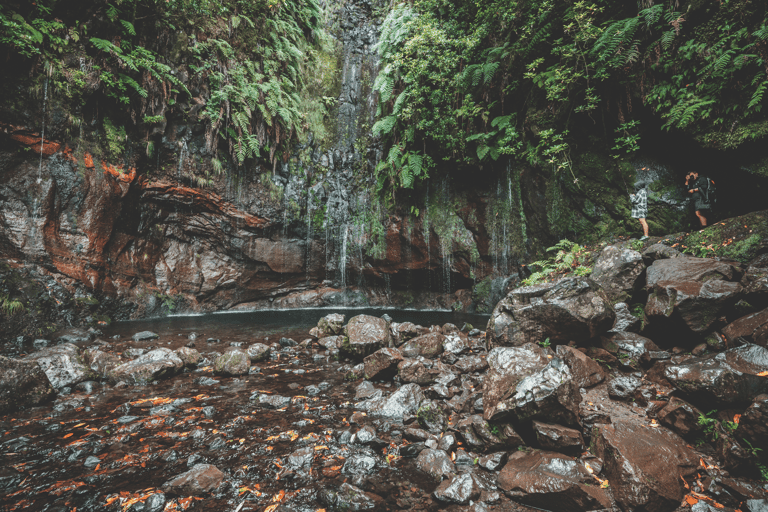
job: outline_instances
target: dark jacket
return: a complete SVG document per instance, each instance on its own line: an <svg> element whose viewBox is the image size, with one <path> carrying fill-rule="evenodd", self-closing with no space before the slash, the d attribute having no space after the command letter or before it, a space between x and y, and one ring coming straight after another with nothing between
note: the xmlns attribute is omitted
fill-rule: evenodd
<svg viewBox="0 0 768 512"><path fill-rule="evenodd" d="M705 192L708 185L708 181L706 177L700 176L688 188L689 190L694 189L699 189L691 195L692 202L694 203L695 210L699 211L704 210L709 210L712 206L705 202Z"/></svg>

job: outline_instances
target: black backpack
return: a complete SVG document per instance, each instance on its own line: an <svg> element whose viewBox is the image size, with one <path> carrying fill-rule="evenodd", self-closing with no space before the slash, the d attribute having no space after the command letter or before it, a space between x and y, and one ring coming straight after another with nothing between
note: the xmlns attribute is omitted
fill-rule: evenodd
<svg viewBox="0 0 768 512"><path fill-rule="evenodd" d="M707 187L703 194L704 202L712 206L717 205L717 189L714 181L708 177L705 178L707 183Z"/></svg>

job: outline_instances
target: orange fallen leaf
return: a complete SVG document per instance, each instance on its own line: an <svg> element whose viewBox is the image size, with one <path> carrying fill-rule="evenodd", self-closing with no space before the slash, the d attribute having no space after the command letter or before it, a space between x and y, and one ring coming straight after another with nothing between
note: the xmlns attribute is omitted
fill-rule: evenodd
<svg viewBox="0 0 768 512"><path fill-rule="evenodd" d="M757 376L766 377L768 377L768 371L765 371L758 373Z"/></svg>
<svg viewBox="0 0 768 512"><path fill-rule="evenodd" d="M699 500L689 495L688 494L685 498L686 501L689 506L691 506L697 504Z"/></svg>
<svg viewBox="0 0 768 512"><path fill-rule="evenodd" d="M70 437L74 435L73 433L69 433L64 436L63 435L63 439L69 438Z"/></svg>

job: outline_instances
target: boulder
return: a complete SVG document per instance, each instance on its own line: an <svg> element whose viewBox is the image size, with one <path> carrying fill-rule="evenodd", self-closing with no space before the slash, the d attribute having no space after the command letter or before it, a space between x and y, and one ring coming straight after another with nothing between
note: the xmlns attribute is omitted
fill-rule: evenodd
<svg viewBox="0 0 768 512"><path fill-rule="evenodd" d="M373 510L376 506L375 496L347 483L343 483L338 487L326 488L320 491L318 495L319 501L331 510L352 511Z"/></svg>
<svg viewBox="0 0 768 512"><path fill-rule="evenodd" d="M456 356L466 353L470 350L470 343L457 332L450 332L445 335L443 343L443 351L449 354ZM449 326L453 324L445 324Z"/></svg>
<svg viewBox="0 0 768 512"><path fill-rule="evenodd" d="M488 354L487 360L489 365L489 369L485 376L483 383L483 396L484 416L487 420L496 416L497 407L509 398L514 392L517 383L525 377L545 367L550 359L546 356L551 355L548 350L531 343L518 347L498 347L491 350Z"/></svg>
<svg viewBox="0 0 768 512"><path fill-rule="evenodd" d="M650 246L643 250L642 255L645 264L648 266L652 265L656 260L686 257L688 256L673 248L663 244L658 243Z"/></svg>
<svg viewBox="0 0 768 512"><path fill-rule="evenodd" d="M664 407L658 412L656 416L660 423L670 428L682 436L687 436L695 434L701 431L702 426L698 424L699 418L703 414L699 410L690 404L676 397L672 397Z"/></svg>
<svg viewBox="0 0 768 512"><path fill-rule="evenodd" d="M605 372L601 366L591 358L581 351L566 345L558 345L556 352L557 356L564 360L570 369L574 380L575 385L579 388L587 388L595 385L601 382L605 379Z"/></svg>
<svg viewBox="0 0 768 512"><path fill-rule="evenodd" d="M448 417L437 402L430 400L424 400L421 403L416 415L417 420L420 426L432 434L440 434L445 430L448 421Z"/></svg>
<svg viewBox="0 0 768 512"><path fill-rule="evenodd" d="M669 364L663 373L667 380L693 400L708 404L707 406L748 404L759 394L768 392L768 376L757 375L768 371L768 348L747 344L740 347L729 349L723 352L691 358L680 364Z"/></svg>
<svg viewBox="0 0 768 512"><path fill-rule="evenodd" d="M562 359L555 357L542 369L525 377L517 383L513 393L508 399L498 402L491 415L486 410L485 417L495 421L503 421L508 418L514 418L518 423L529 422L534 419L551 421L570 426L579 426L578 410L581 399L579 392L573 381L573 377L568 367Z"/></svg>
<svg viewBox="0 0 768 512"><path fill-rule="evenodd" d="M676 510L685 493L682 479L694 475L700 467L699 458L679 436L661 427L651 428L638 423L616 422L610 424L596 425L594 431L595 454L604 461L603 473L609 481L615 499L623 510L640 510L651 511Z"/></svg>
<svg viewBox="0 0 768 512"><path fill-rule="evenodd" d="M750 262L745 273L747 283L746 290L746 299L751 302L765 305L768 300L768 253L763 253Z"/></svg>
<svg viewBox="0 0 768 512"><path fill-rule="evenodd" d="M351 357L361 359L379 349L390 345L391 338L386 320L368 315L357 315L349 320L348 324L344 327L344 337L340 346L340 350Z"/></svg>
<svg viewBox="0 0 768 512"><path fill-rule="evenodd" d="M607 246L601 252L595 264L591 277L594 282L601 286L607 297L613 302L627 300L631 298L638 287L640 279L645 269L645 265L641 254L631 249L614 246Z"/></svg>
<svg viewBox="0 0 768 512"><path fill-rule="evenodd" d="M155 380L172 376L181 371L184 366L184 362L171 350L166 348L158 348L142 355L132 361L122 364L116 367L107 374L108 379L113 383L123 381L134 384L147 384Z"/></svg>
<svg viewBox="0 0 768 512"><path fill-rule="evenodd" d="M213 367L213 371L214 375L233 376L247 375L250 367L250 358L247 352L239 348L231 347L215 360Z"/></svg>
<svg viewBox="0 0 768 512"><path fill-rule="evenodd" d="M418 410L420 405L424 398L422 391L419 385L411 383L402 386L389 397L373 398L357 404L356 408L366 411L369 416L377 418L384 418L397 421L402 421L404 415L414 415Z"/></svg>
<svg viewBox="0 0 768 512"><path fill-rule="evenodd" d="M91 347L84 350L82 353L83 362L97 375L104 378L108 373L124 362L117 356L111 353L104 352L95 347Z"/></svg>
<svg viewBox="0 0 768 512"><path fill-rule="evenodd" d="M627 366L636 366L637 363L646 364L651 362L651 352L660 352L661 350L652 340L632 332L614 332L601 337L601 343L603 348L609 352L617 356L622 363Z"/></svg>
<svg viewBox="0 0 768 512"><path fill-rule="evenodd" d="M489 454L485 455L479 458L478 463L480 467L489 471L498 471L507 463L508 459L508 452L496 452Z"/></svg>
<svg viewBox="0 0 768 512"><path fill-rule="evenodd" d="M412 339L428 333L428 329L419 325L414 324L410 322L398 323L393 322L390 327L390 328L396 347Z"/></svg>
<svg viewBox="0 0 768 512"><path fill-rule="evenodd" d="M187 347L181 347L174 352L182 361L185 367L194 367L198 365L202 358L201 354L195 349Z"/></svg>
<svg viewBox="0 0 768 512"><path fill-rule="evenodd" d="M420 452L417 458L416 463L417 468L431 477L434 481L441 481L444 477L448 477L455 473L455 466L446 452L442 450L432 449L425 449Z"/></svg>
<svg viewBox="0 0 768 512"><path fill-rule="evenodd" d="M610 508L610 500L602 489L598 487L586 468L575 459L558 453L536 451L519 451L509 455L508 461L498 476L498 486L509 498L518 503L543 510L562 512L579 512Z"/></svg>
<svg viewBox="0 0 768 512"><path fill-rule="evenodd" d="M669 324L682 327L695 334L704 334L719 317L743 295L743 290L739 282L742 273L739 267L729 263L710 259L688 257L681 258L657 260L647 269L647 288L649 295L644 312L650 323Z"/></svg>
<svg viewBox="0 0 768 512"><path fill-rule="evenodd" d="M436 368L426 366L423 361L416 359L405 359L398 364L398 375L403 382L410 383L415 383L421 385L427 385L435 382L441 371Z"/></svg>
<svg viewBox="0 0 768 512"><path fill-rule="evenodd" d="M633 376L616 376L608 384L608 393L609 397L615 400L629 400L633 398L636 392L642 384L641 380Z"/></svg>
<svg viewBox="0 0 768 512"><path fill-rule="evenodd" d="M577 277L563 279L558 282L518 288L512 291L496 305L488 324L486 334L489 347L504 345L511 346L520 346L527 342L542 342L549 338L551 343L582 342L601 334L612 327L615 319L615 314L597 285L590 278Z"/></svg>
<svg viewBox="0 0 768 512"><path fill-rule="evenodd" d="M403 356L398 349L385 347L364 358L364 363L365 367L364 374L365 378L371 380L382 380L391 379L397 372L398 364L403 361Z"/></svg>
<svg viewBox="0 0 768 512"><path fill-rule="evenodd" d="M614 305L614 310L616 315L616 319L612 328L608 331L609 333L616 332L630 331L631 332L638 332L642 329L643 321L642 317L644 314L640 316L635 316L630 310L628 305L622 301Z"/></svg>
<svg viewBox="0 0 768 512"><path fill-rule="evenodd" d="M512 450L524 445L524 441L511 425L497 424L492 426L479 415L472 415L459 421L454 428L464 440L467 447L474 451L483 452L492 452L500 450Z"/></svg>
<svg viewBox="0 0 768 512"><path fill-rule="evenodd" d="M462 505L466 505L471 501L475 501L481 496L481 488L475 478L471 473L463 473L458 475L454 475L442 482L434 491L433 495L437 500L442 502Z"/></svg>
<svg viewBox="0 0 768 512"><path fill-rule="evenodd" d="M269 346L261 343L254 343L247 348L247 353L249 357L251 363L261 362L269 359L271 350Z"/></svg>
<svg viewBox="0 0 768 512"><path fill-rule="evenodd" d="M577 430L565 427L560 425L534 421L532 425L537 440L543 449L560 452L569 455L576 456L585 450L584 440L580 432Z"/></svg>
<svg viewBox="0 0 768 512"><path fill-rule="evenodd" d="M20 360L0 356L0 414L5 414L23 408L38 405L54 397L55 391L46 374L36 361Z"/></svg>
<svg viewBox="0 0 768 512"><path fill-rule="evenodd" d="M768 307L764 310L742 317L723 328L722 333L725 337L728 346L735 346L737 340L740 338L745 341L759 345L764 346L768 345Z"/></svg>
<svg viewBox="0 0 768 512"><path fill-rule="evenodd" d="M188 471L166 482L162 486L163 490L168 494L186 496L195 496L207 493L215 490L223 482L226 477L217 467L209 464L197 464Z"/></svg>
<svg viewBox="0 0 768 512"><path fill-rule="evenodd" d="M415 357L420 356L428 358L438 357L443 351L443 342L446 338L443 334L436 332L430 332L411 339L399 348L405 357Z"/></svg>
<svg viewBox="0 0 768 512"><path fill-rule="evenodd" d="M488 363L485 355L468 355L460 358L454 363L454 367L463 373L470 373L483 371L488 368Z"/></svg>
<svg viewBox="0 0 768 512"><path fill-rule="evenodd" d="M99 376L87 366L80 355L78 346L70 343L64 343L56 346L44 348L25 357L25 360L38 363L48 377L51 385L57 390L66 387L71 387L80 382L96 378Z"/></svg>
<svg viewBox="0 0 768 512"><path fill-rule="evenodd" d="M344 475L353 476L359 476L368 475L375 471L377 459L374 452L369 447L365 447L359 452L348 456L341 471Z"/></svg>
<svg viewBox="0 0 768 512"><path fill-rule="evenodd" d="M317 332L318 338L338 335L342 332L345 316L342 314L335 313L327 315L319 320L317 326L318 331Z"/></svg>
<svg viewBox="0 0 768 512"><path fill-rule="evenodd" d="M761 455L764 459L768 459L768 394L762 394L755 397L754 401L745 411L741 416L735 435L747 440L753 447L762 449Z"/></svg>

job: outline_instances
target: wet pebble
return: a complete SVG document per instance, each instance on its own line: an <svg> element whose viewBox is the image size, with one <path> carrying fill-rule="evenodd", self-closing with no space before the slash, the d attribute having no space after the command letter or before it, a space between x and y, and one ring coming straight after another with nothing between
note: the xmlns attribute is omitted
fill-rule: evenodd
<svg viewBox="0 0 768 512"><path fill-rule="evenodd" d="M293 347L297 345L299 344L294 340L290 338L287 338L283 337L279 340L279 344L284 347Z"/></svg>
<svg viewBox="0 0 768 512"><path fill-rule="evenodd" d="M219 383L221 381L205 376L201 377L194 380L194 383L200 385L205 386L209 386L214 385Z"/></svg>
<svg viewBox="0 0 768 512"><path fill-rule="evenodd" d="M125 424L132 422L138 419L139 419L139 416L126 415L120 417L116 420L118 423Z"/></svg>
<svg viewBox="0 0 768 512"><path fill-rule="evenodd" d="M214 406L204 406L202 410L203 414L208 418L210 418L215 415L216 411L216 410Z"/></svg>
<svg viewBox="0 0 768 512"><path fill-rule="evenodd" d="M307 396L311 396L312 397L317 395L321 392L320 391L319 387L315 385L310 385L305 388L305 392Z"/></svg>
<svg viewBox="0 0 768 512"><path fill-rule="evenodd" d="M94 456L88 456L84 462L84 466L90 469L94 468L100 464L101 462L99 458Z"/></svg>

